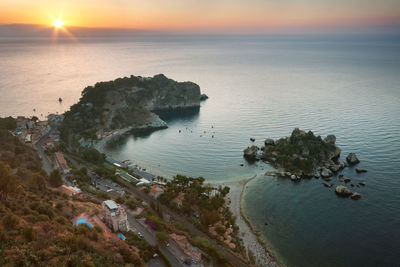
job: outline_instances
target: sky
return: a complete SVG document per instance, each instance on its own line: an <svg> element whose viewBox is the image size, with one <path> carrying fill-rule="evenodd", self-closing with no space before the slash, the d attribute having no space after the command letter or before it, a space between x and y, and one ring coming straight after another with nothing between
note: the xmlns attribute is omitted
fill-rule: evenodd
<svg viewBox="0 0 400 267"><path fill-rule="evenodd" d="M320 31L336 29L379 27L387 25L400 25L400 0L394 0L0 0L0 24L42 24L51 25L54 18L62 19L66 26L74 26L104 28L121 28L155 30L210 31L227 31L260 32L308 29Z"/></svg>

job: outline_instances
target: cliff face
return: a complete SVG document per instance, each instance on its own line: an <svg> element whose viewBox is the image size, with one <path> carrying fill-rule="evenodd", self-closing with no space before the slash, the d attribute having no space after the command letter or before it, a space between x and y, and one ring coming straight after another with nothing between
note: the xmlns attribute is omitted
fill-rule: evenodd
<svg viewBox="0 0 400 267"><path fill-rule="evenodd" d="M97 132L105 132L116 129L133 126L142 127L148 125L150 128L156 114L151 111L171 109L178 109L195 108L200 106L200 88L197 84L190 82L177 82L168 78L162 74L147 78L138 76L133 76L117 79L113 81L96 83L96 85L87 87L83 90L81 99L78 103L72 106L70 110L65 114L64 129L69 128L74 133L80 134L83 132L93 138Z"/></svg>
<svg viewBox="0 0 400 267"><path fill-rule="evenodd" d="M177 82L173 80L166 78L164 75L160 74L155 76L151 79L146 80L143 84L146 89L143 93L148 92L150 97L144 97L144 101L143 106L150 110L175 109L179 108L183 108L200 107L200 88L197 84L190 82ZM139 99L142 95L144 94L139 94Z"/></svg>

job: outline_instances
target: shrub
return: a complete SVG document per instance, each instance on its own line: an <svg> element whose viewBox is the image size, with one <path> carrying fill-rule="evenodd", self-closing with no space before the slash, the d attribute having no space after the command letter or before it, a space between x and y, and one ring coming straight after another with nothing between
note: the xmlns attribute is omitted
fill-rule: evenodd
<svg viewBox="0 0 400 267"><path fill-rule="evenodd" d="M131 209L134 210L137 208L137 205L135 201L133 200L129 200L127 201L126 202L127 206Z"/></svg>
<svg viewBox="0 0 400 267"><path fill-rule="evenodd" d="M219 225L215 228L215 230L218 234L222 236L225 232L225 228L223 226Z"/></svg>
<svg viewBox="0 0 400 267"><path fill-rule="evenodd" d="M58 202L55 207L56 207L57 210L61 211L63 207L63 203L62 202Z"/></svg>
<svg viewBox="0 0 400 267"><path fill-rule="evenodd" d="M14 229L18 226L19 222L19 218L11 214L8 214L3 217L2 222L3 226L8 229Z"/></svg>
<svg viewBox="0 0 400 267"><path fill-rule="evenodd" d="M60 216L56 218L56 222L63 225L67 224L68 220L64 217L62 216Z"/></svg>
<svg viewBox="0 0 400 267"><path fill-rule="evenodd" d="M25 239L25 240L29 242L34 240L35 238L35 234L32 227L25 227L22 232Z"/></svg>
<svg viewBox="0 0 400 267"><path fill-rule="evenodd" d="M37 221L49 221L50 220L48 216L43 214L42 214L37 217Z"/></svg>

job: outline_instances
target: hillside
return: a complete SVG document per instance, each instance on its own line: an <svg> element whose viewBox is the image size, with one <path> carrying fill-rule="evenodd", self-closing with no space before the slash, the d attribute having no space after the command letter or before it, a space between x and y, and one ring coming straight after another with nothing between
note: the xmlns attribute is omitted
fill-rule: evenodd
<svg viewBox="0 0 400 267"><path fill-rule="evenodd" d="M85 225L73 226L72 219L84 210L95 214L101 209L97 201L87 197L71 198L47 187L49 178L41 169L41 161L34 150L20 143L18 139L6 130L0 122L1 127L0 132L0 249L0 266L121 266L127 264L131 264L135 266L143 266L142 256L149 258L151 254L145 255L140 251L140 257L125 241L109 238L104 235L102 229L97 227L90 228Z"/></svg>

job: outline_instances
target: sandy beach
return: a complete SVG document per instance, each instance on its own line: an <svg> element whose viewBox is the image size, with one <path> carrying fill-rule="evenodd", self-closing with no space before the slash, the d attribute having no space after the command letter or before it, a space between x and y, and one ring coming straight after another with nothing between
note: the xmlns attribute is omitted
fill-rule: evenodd
<svg viewBox="0 0 400 267"><path fill-rule="evenodd" d="M229 182L222 183L221 185L228 186L230 187L230 191L228 195L230 202L229 206L231 210L236 217L236 224L239 226L244 245L247 249L252 251L255 257L257 266L271 266L276 267L280 266L276 260L267 249L264 243L259 239L255 233L253 228L243 212L241 202L242 204L244 190L247 183L257 177L256 175L250 178L237 181Z"/></svg>

